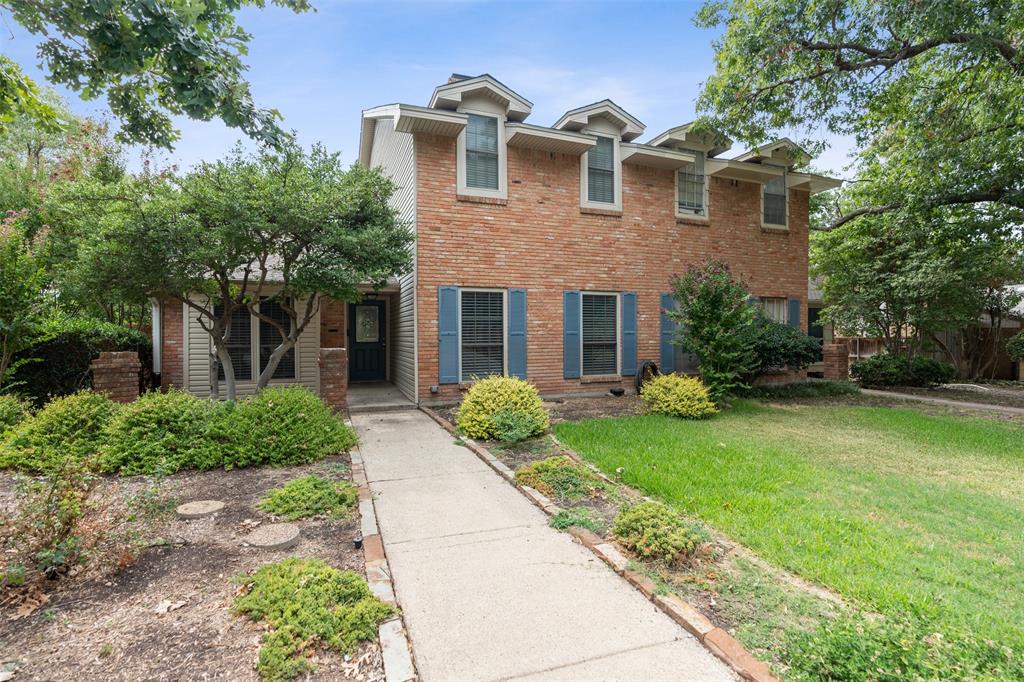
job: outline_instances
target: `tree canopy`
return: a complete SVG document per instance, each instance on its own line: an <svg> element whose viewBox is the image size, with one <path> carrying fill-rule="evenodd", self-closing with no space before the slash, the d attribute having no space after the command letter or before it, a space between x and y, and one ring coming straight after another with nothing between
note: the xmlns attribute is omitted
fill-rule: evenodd
<svg viewBox="0 0 1024 682"><path fill-rule="evenodd" d="M179 137L170 117L183 114L199 120L219 118L257 141L280 147L287 136L278 124L279 112L255 106L242 62L251 38L236 21L235 13L244 6L266 7L266 0L207 0L198 3L173 0L118 0L110 3L91 0L0 0L0 4L23 28L40 37L39 54L51 83L63 85L91 100L105 94L111 111L121 122L118 138L123 142L170 148ZM41 95L40 88L11 59L0 56L0 132L18 114L31 116L41 128L53 131L62 124L58 111ZM274 4L300 13L311 8L308 0L272 0Z"/></svg>

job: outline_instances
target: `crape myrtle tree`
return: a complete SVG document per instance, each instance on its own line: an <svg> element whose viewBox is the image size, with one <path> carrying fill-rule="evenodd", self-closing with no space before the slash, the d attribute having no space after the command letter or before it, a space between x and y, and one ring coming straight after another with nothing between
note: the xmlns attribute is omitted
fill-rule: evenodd
<svg viewBox="0 0 1024 682"><path fill-rule="evenodd" d="M344 301L359 300L358 284L383 284L387 278L406 272L411 265L412 229L398 218L389 201L395 189L393 182L378 170L354 166L344 169L337 155L316 144L309 153L291 143L279 152L268 150L250 155L237 148L223 160L203 164L180 177L135 184L129 196L118 198L125 219L109 221L84 252L82 261L93 277L125 295L141 293L185 303L211 338L210 382L213 396L219 396L218 365L223 368L227 399L236 397L235 371L227 347L233 314L243 308L278 331L280 339L257 380L257 388L265 387L282 358L292 348L316 314L322 294ZM288 316L287 324L261 313L260 301L276 300Z"/></svg>

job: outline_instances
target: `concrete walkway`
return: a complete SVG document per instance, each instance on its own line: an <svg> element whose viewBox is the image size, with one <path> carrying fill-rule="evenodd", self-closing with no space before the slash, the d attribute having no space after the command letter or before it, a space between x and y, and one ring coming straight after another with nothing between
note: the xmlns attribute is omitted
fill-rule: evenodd
<svg viewBox="0 0 1024 682"><path fill-rule="evenodd" d="M427 682L509 680L642 680L711 681L736 679L723 663L570 536L549 528L542 512L424 414L418 411L352 414L387 556L421 678Z"/></svg>
<svg viewBox="0 0 1024 682"><path fill-rule="evenodd" d="M905 400L922 402L956 408L979 411L985 411L1020 416L1024 416L1024 408L975 402L970 402L945 398L941 398L873 389L862 389L863 394Z"/></svg>

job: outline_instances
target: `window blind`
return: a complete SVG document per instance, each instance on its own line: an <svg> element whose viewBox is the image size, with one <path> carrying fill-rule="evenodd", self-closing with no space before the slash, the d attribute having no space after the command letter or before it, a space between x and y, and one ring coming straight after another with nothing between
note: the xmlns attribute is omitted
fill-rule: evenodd
<svg viewBox="0 0 1024 682"><path fill-rule="evenodd" d="M468 114L468 121L466 129L466 187L489 189L499 189L498 171L498 144L497 119L493 117Z"/></svg>
<svg viewBox="0 0 1024 682"><path fill-rule="evenodd" d="M236 381L247 381L252 379L252 341L251 318L248 308L243 307L235 310L231 316L226 344L228 354L232 362ZM218 380L225 380L224 364L218 363ZM214 313L218 318L223 312L223 306L215 304Z"/></svg>
<svg viewBox="0 0 1024 682"><path fill-rule="evenodd" d="M463 380L504 374L504 304L502 292L462 291L461 296L461 339L462 359L461 374Z"/></svg>
<svg viewBox="0 0 1024 682"><path fill-rule="evenodd" d="M614 182L614 141L610 138L598 136L596 145L590 149L587 154L588 162L588 200L594 202L615 203Z"/></svg>
<svg viewBox="0 0 1024 682"><path fill-rule="evenodd" d="M260 372L264 371L274 350L282 341L280 332L271 324L261 319L259 323ZM292 330L292 321L278 300L265 299L260 302L260 313L271 318L287 330ZM272 376L273 379L292 379L296 378L295 351L293 347L282 356Z"/></svg>
<svg viewBox="0 0 1024 682"><path fill-rule="evenodd" d="M764 214L763 218L764 224L786 225L786 174L765 183L763 191Z"/></svg>
<svg viewBox="0 0 1024 682"><path fill-rule="evenodd" d="M617 324L617 295L583 294L582 299L582 375L609 375L618 373L617 358L618 341Z"/></svg>
<svg viewBox="0 0 1024 682"><path fill-rule="evenodd" d="M680 170L678 174L678 208L680 213L688 213L698 215L705 215L704 198L705 175L704 166L704 152L695 152L696 157L695 162Z"/></svg>

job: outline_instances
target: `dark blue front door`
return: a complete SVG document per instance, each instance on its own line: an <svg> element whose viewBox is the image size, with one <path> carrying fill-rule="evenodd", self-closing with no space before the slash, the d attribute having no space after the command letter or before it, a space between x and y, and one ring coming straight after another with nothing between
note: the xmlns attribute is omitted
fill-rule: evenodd
<svg viewBox="0 0 1024 682"><path fill-rule="evenodd" d="M384 300L367 300L349 306L348 324L349 356L349 381L382 381L386 379L386 325Z"/></svg>

